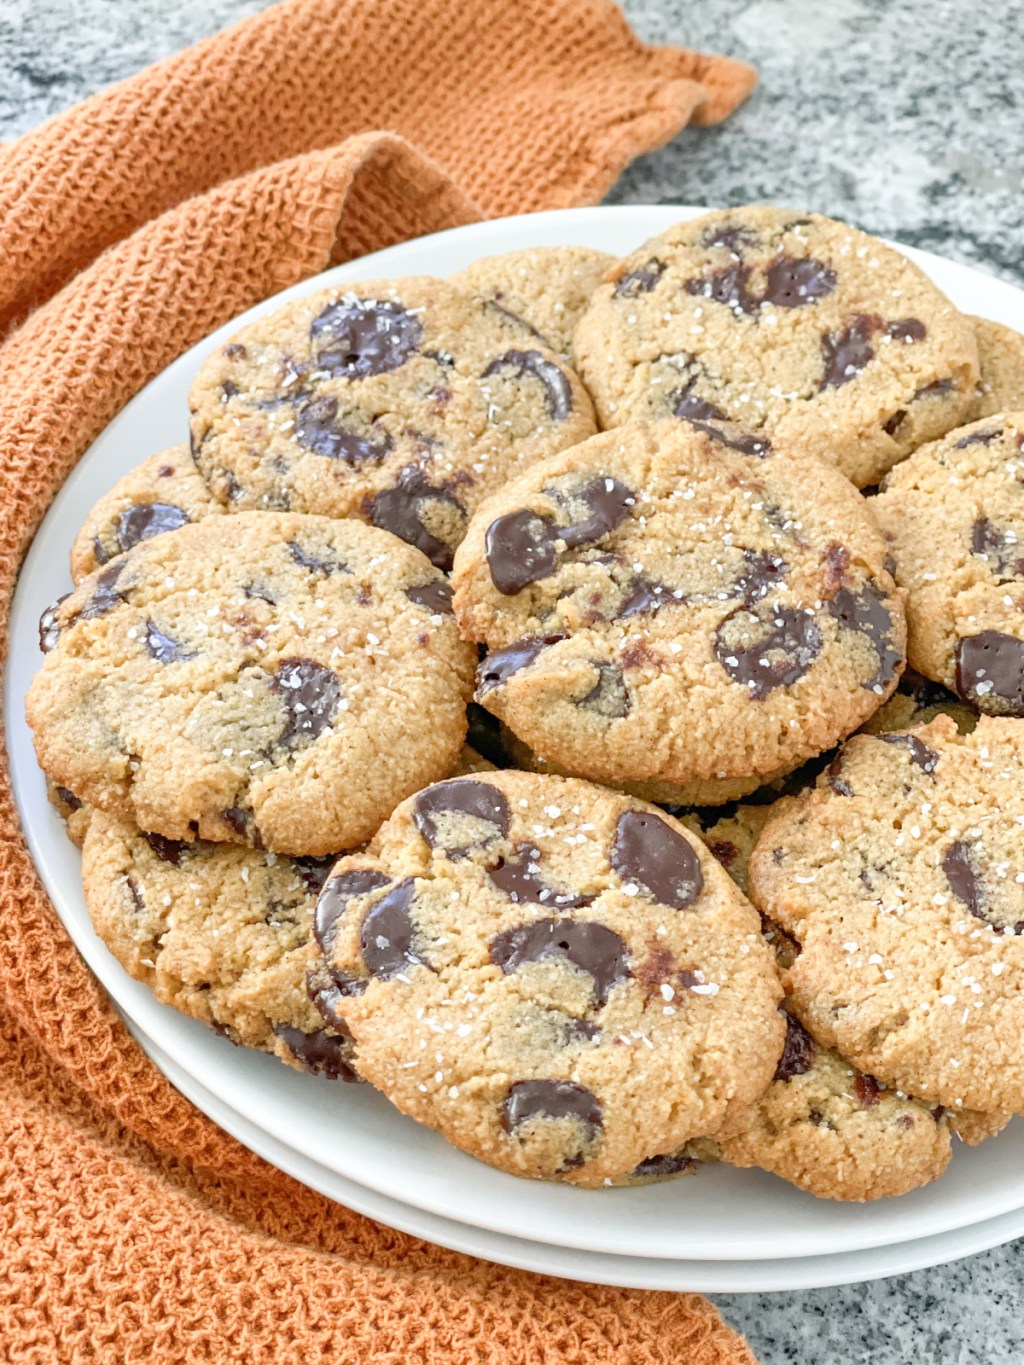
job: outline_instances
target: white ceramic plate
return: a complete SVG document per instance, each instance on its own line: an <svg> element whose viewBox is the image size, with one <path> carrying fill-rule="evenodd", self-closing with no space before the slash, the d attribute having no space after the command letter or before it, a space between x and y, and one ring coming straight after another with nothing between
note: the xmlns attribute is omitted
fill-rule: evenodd
<svg viewBox="0 0 1024 1365"><path fill-rule="evenodd" d="M457 1223L397 1202L324 1169L246 1121L184 1072L128 1020L136 1039L183 1094L241 1142L289 1175L341 1204L400 1230L442 1246L500 1264L564 1278L636 1288L711 1293L764 1292L818 1288L877 1279L947 1262L997 1246L1024 1233L1024 1209L958 1230L893 1245L830 1256L752 1261L676 1261L593 1253L518 1239Z"/></svg>
<svg viewBox="0 0 1024 1365"><path fill-rule="evenodd" d="M1024 1208L1024 1143L1019 1123L979 1150L961 1150L941 1183L884 1204L860 1207L816 1200L762 1173L709 1168L694 1179L644 1189L589 1192L517 1180L474 1162L395 1111L367 1087L332 1086L290 1071L267 1057L241 1052L195 1023L158 1004L115 963L93 933L84 909L77 856L47 801L23 717L22 697L38 661L36 627L41 610L68 587L67 550L89 505L123 473L157 449L187 438L186 393L202 358L239 326L291 297L349 278L416 273L446 275L480 255L534 245L580 242L621 254L694 210L674 206L579 209L489 222L420 239L340 267L267 301L180 358L135 398L95 442L55 501L26 560L14 604L9 672L6 681L8 741L16 794L29 843L57 909L86 960L124 1010L181 1070L225 1103L243 1121L323 1170L429 1214L500 1234L592 1253L657 1260L744 1261L815 1257L933 1237ZM920 252L909 252L963 308L1024 328L1024 294L976 271Z"/></svg>

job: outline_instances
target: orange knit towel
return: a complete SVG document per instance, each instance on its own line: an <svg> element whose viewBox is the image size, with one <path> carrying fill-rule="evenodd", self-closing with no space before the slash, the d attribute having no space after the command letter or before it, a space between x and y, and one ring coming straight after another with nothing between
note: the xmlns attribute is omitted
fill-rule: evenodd
<svg viewBox="0 0 1024 1365"><path fill-rule="evenodd" d="M86 102L0 152L0 508L0 648L6 656L9 605L19 564L49 502L87 445L141 385L209 331L267 295L350 256L478 217L596 201L631 157L665 141L686 123L723 119L752 88L754 73L736 61L640 44L610 0L290 0ZM5 759L0 761L0 1354L9 1362L355 1362L671 1362L675 1365L753 1364L753 1356L703 1299L570 1284L479 1263L383 1228L305 1189L258 1159L186 1103L139 1050L77 955L44 894L20 832Z"/></svg>

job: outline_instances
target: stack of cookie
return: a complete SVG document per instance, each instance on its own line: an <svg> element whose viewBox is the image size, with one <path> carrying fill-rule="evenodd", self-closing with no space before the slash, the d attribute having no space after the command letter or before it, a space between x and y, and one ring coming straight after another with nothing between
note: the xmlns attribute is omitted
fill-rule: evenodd
<svg viewBox="0 0 1024 1365"><path fill-rule="evenodd" d="M86 900L97 931L121 963L165 1001L233 1039L331 1079L363 1079L457 1146L508 1172L593 1187L681 1175L710 1160L766 1169L819 1196L862 1200L901 1193L938 1176L949 1161L952 1136L980 1142L1024 1106L1024 1074L1014 1050L1024 989L1024 730L1024 414L1024 337L958 312L915 266L877 240L829 219L747 207L683 223L621 262L584 249L550 248L472 263L454 280L369 281L313 294L250 325L208 357L192 389L190 443L152 455L92 509L70 553L75 589L42 617L44 661L27 698L39 761L82 854Z"/></svg>

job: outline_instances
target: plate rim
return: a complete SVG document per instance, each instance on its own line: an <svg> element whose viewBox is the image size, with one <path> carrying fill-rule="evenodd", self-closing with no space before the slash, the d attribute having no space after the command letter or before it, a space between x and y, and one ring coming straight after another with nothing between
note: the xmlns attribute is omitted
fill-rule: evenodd
<svg viewBox="0 0 1024 1365"><path fill-rule="evenodd" d="M38 560L46 554L46 524L52 524L52 509L72 499L79 482L84 484L90 457L109 437L131 423L151 398L152 386L168 383L168 375L189 372L197 357L251 319L279 307L282 301L379 270L386 274L423 251L426 244L445 245L455 240L467 244L466 260L510 247L506 235L514 229L557 243L559 232L571 227L571 238L585 222L598 234L603 223L643 223L634 234L636 243L674 222L707 211L694 205L628 205L551 211L489 220L429 235L356 259L307 279L259 303L215 331L168 366L136 395L94 441L55 499L26 556L14 596L11 623L13 640L23 590ZM26 810L23 765L15 761L18 721L24 731L22 700L11 682L15 671L8 660L5 680L6 726L15 798L32 855L57 911L92 970L112 995L146 1032L147 1006L172 1016L175 1023L191 1023L150 997L147 989L127 976L95 935L76 935L77 922L70 923L63 912L63 897L51 882L44 847L48 830L40 842L38 823ZM964 289L981 279L992 294L1011 301L1002 312L1015 315L1019 325L1024 326L1024 292L973 267L910 248L899 248L926 267L930 264L959 278ZM877 1229L853 1240L847 1252L948 1234L957 1227L969 1227L1024 1206L1024 1188L1020 1189L1019 1204L911 1235L882 1233ZM807 1255L840 1254L826 1251L789 1250L765 1243L764 1260L797 1259ZM433 1208L423 1195L424 1202L403 1198L400 1202L454 1222L449 1213ZM645 1258L642 1249L603 1251L578 1245L578 1249L588 1255L614 1254ZM741 1248L722 1249L701 1259L719 1261L742 1260ZM393 1199L385 1187L338 1170L336 1174ZM493 1219L472 1224L503 1236L510 1235ZM573 1243L550 1236L529 1239L564 1247ZM68 545L61 541L59 552L65 557ZM260 1126L252 1114L242 1116ZM133 990L145 998L133 1001ZM677 1253L664 1259L679 1260Z"/></svg>

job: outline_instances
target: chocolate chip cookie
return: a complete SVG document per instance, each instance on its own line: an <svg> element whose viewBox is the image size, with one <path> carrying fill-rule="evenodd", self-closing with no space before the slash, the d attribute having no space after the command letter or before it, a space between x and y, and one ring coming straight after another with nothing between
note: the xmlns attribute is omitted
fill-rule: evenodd
<svg viewBox="0 0 1024 1365"><path fill-rule="evenodd" d="M704 847L669 817L643 804L578 781L507 771L438 783L399 807L362 855L342 859L333 869L317 904L311 990L328 992L332 1010L352 1029L357 1069L403 1110L475 1156L514 1174L592 1184L630 1172L653 1150L673 1151L695 1135L715 1130L764 1091L784 1042L776 972L753 910Z"/></svg>
<svg viewBox="0 0 1024 1365"><path fill-rule="evenodd" d="M488 300L526 322L546 344L568 359L574 330L606 270L615 264L615 256L583 247L540 247L480 258L450 279L452 284Z"/></svg>
<svg viewBox="0 0 1024 1365"><path fill-rule="evenodd" d="M885 564L886 547L859 495L837 471L810 457L765 455L756 436L725 425L669 420L606 433L536 465L493 496L474 518L454 566L455 610L464 635L489 647L478 671L477 699L536 754L572 773L680 804L713 804L745 793L832 746L872 714L894 689L904 662L903 606Z"/></svg>
<svg viewBox="0 0 1024 1365"><path fill-rule="evenodd" d="M536 458L573 444L595 431L592 403L575 373L518 318L443 281L411 277L400 281L361 282L314 293L248 326L207 358L190 392L192 450L197 468L218 500L228 508L283 510L365 519L416 546L437 566L448 568L469 516L484 495Z"/></svg>
<svg viewBox="0 0 1024 1365"><path fill-rule="evenodd" d="M326 1022L307 995L305 983L313 906L334 858L290 858L242 847L196 840L188 844L145 832L120 817L95 811L83 849L83 878L87 908L98 935L130 975L148 985L159 1000L208 1025L238 1044L273 1053L290 1064L333 1078L354 1080L350 1043L343 1030Z"/></svg>
<svg viewBox="0 0 1024 1365"><path fill-rule="evenodd" d="M974 419L1008 411L1024 410L1024 335L1006 326L980 317L968 316L967 320L973 328L979 352L980 377L970 415Z"/></svg>
<svg viewBox="0 0 1024 1365"><path fill-rule="evenodd" d="M820 786L777 807L760 838L750 863L750 892L755 903L801 945L784 978L794 1010L813 1036L883 1084L954 1109L1018 1113L1024 1106L1024 1068L1018 1043L1024 1020L1024 865L1021 859L1021 828L1024 824L1024 728L1012 720L982 717L973 733L961 735L950 717L941 716L923 728L881 736L855 735Z"/></svg>
<svg viewBox="0 0 1024 1365"><path fill-rule="evenodd" d="M956 691L971 706L990 714L1024 717L1024 412L985 418L924 447L890 475L872 507L892 550L898 583L907 590L908 654L914 669Z"/></svg>
<svg viewBox="0 0 1024 1365"><path fill-rule="evenodd" d="M170 838L240 842L294 854L322 854L361 844L404 796L451 770L463 743L474 654L457 634L447 581L419 552L385 532L358 523L282 513L243 513L208 519L142 542L85 581L43 617L40 642L50 650L27 695L27 712L44 772L83 800Z"/></svg>
<svg viewBox="0 0 1024 1365"><path fill-rule="evenodd" d="M178 445L152 456L122 478L89 512L71 550L71 573L75 584L145 539L226 511L210 492L191 459L187 445Z"/></svg>
<svg viewBox="0 0 1024 1365"><path fill-rule="evenodd" d="M858 486L871 485L922 442L935 439L968 418L979 376L977 346L971 326L917 267L878 240L832 219L763 206L714 211L654 238L622 262L597 289L573 336L574 362L592 395L603 428L671 414L714 422L730 419L762 433L764 440L811 452L834 464Z"/></svg>

